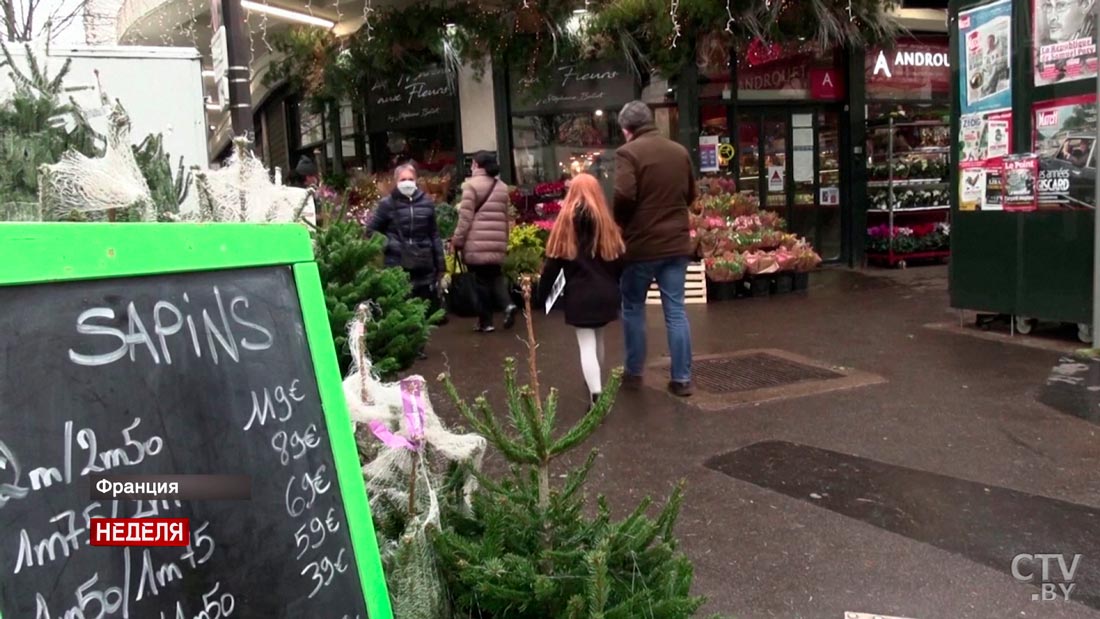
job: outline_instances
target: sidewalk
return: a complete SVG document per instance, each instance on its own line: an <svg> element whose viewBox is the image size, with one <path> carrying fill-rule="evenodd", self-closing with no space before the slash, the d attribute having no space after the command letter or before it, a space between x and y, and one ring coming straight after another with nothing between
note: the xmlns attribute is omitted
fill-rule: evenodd
<svg viewBox="0 0 1100 619"><path fill-rule="evenodd" d="M625 511L647 494L663 499L677 480L687 479L688 493L678 529L685 550L695 561L697 591L711 600L705 610L739 617L840 618L850 611L913 618L1100 618L1100 427L1052 410L1034 400L1059 353L927 328L929 324L959 319L948 307L945 269L933 267L900 272L827 270L814 274L808 293L690 307L696 357L757 349L775 349L844 373L856 371L879 378L877 383L799 397L738 404L706 411L666 395L663 382L651 381L643 392L621 394L614 410L591 444L602 452L589 488L606 494L614 507ZM500 367L505 356L526 354L519 330L483 336L472 333L470 321L455 320L434 335L427 360L412 370L431 378L448 367L467 396L486 388L494 405L501 406ZM572 333L557 315L537 318L542 385L562 389L564 421L578 418L587 399ZM1024 553L1083 554L1070 601L1032 601L1040 586L1018 583L1011 572L1013 556ZM658 307L650 315L650 362L658 362L667 351ZM611 364L621 364L621 333L613 324L607 341ZM457 417L438 389L432 399L449 420Z"/></svg>

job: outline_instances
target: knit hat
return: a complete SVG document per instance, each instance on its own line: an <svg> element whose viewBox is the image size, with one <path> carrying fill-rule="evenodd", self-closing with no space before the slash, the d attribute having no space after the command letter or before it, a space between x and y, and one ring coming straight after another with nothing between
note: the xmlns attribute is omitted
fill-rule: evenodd
<svg viewBox="0 0 1100 619"><path fill-rule="evenodd" d="M647 104L640 100L636 100L628 103L623 107L618 117L619 125L626 130L633 132L644 126L653 124L654 118L651 110Z"/></svg>

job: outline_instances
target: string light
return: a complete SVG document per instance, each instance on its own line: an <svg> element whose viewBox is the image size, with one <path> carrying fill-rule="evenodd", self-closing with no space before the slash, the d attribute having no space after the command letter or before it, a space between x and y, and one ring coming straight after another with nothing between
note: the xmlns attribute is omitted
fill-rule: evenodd
<svg viewBox="0 0 1100 619"><path fill-rule="evenodd" d="M732 27L735 22L735 20L732 12L731 3L732 0L726 0L726 7L728 18L725 30L728 33L733 33Z"/></svg>
<svg viewBox="0 0 1100 619"><path fill-rule="evenodd" d="M341 0L334 0L335 12L337 25L343 21L343 14L340 7Z"/></svg>
<svg viewBox="0 0 1100 619"><path fill-rule="evenodd" d="M671 0L670 7L670 15L673 26L673 34L671 46L672 48L676 48L678 40L681 34L681 27L678 21L678 16L677 16L679 4L679 0Z"/></svg>
<svg viewBox="0 0 1100 619"><path fill-rule="evenodd" d="M246 33L249 43L249 66L253 66L255 55L255 40L252 35L251 12L245 11L245 17Z"/></svg>
<svg viewBox="0 0 1100 619"><path fill-rule="evenodd" d="M275 52L268 38L268 12L262 12L260 26L261 34L261 38L269 54ZM264 4L268 3L264 0Z"/></svg>
<svg viewBox="0 0 1100 619"><path fill-rule="evenodd" d="M846 9L849 17L849 21L852 22L854 21L853 9L852 0L848 0Z"/></svg>
<svg viewBox="0 0 1100 619"><path fill-rule="evenodd" d="M363 27L368 43L373 39L372 33L373 27L370 20L371 15L374 11L371 0L365 0L363 7L363 12L362 16L364 22Z"/></svg>

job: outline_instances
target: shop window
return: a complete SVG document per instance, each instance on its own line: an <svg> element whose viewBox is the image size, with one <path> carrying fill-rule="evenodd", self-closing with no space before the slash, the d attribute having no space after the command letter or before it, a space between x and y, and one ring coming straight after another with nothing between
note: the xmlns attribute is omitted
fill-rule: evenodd
<svg viewBox="0 0 1100 619"><path fill-rule="evenodd" d="M371 133L370 138L371 148L376 172L387 172L393 170L399 164L413 160L422 171L436 174L440 174L452 171L456 162L456 126L453 122L444 124L398 129L382 132Z"/></svg>
<svg viewBox="0 0 1100 619"><path fill-rule="evenodd" d="M593 173L602 183L612 181L614 172L614 149L625 142L617 121L618 110L597 110L593 112L535 116L512 117L515 168L517 185L528 186L561 180L582 172Z"/></svg>
<svg viewBox="0 0 1100 619"><path fill-rule="evenodd" d="M305 106L299 105L299 146L303 148L316 146L322 143L325 138L325 121L323 113L317 113L309 111Z"/></svg>

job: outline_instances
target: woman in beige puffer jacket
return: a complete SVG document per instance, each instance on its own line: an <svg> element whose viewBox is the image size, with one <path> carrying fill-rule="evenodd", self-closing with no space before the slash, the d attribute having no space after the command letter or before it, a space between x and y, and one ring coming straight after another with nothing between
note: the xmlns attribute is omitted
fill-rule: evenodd
<svg viewBox="0 0 1100 619"><path fill-rule="evenodd" d="M462 259L475 276L478 286L479 316L476 331L486 333L494 331L493 314L496 308L504 310L504 329L512 328L517 308L511 301L502 269L507 252L510 223L508 185L498 180L499 166L495 154L482 151L474 156L471 176L464 185L459 211L459 219L452 241L452 246L462 253Z"/></svg>

